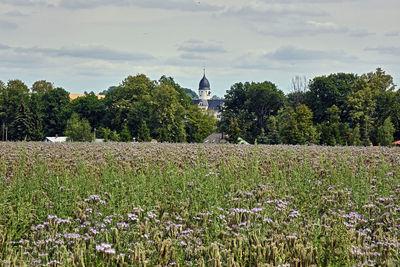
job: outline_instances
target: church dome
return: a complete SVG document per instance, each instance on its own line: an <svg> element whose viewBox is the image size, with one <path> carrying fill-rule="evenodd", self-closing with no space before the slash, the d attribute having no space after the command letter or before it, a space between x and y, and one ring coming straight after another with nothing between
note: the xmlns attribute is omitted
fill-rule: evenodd
<svg viewBox="0 0 400 267"><path fill-rule="evenodd" d="M210 90L210 84L208 80L205 76L205 73L199 84L199 90Z"/></svg>

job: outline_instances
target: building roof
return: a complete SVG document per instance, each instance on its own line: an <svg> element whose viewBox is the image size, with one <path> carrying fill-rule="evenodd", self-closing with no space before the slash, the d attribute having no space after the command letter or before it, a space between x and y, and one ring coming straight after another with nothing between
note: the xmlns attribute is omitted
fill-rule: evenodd
<svg viewBox="0 0 400 267"><path fill-rule="evenodd" d="M220 99L210 99L212 100L208 100L208 108L209 110L213 110L217 111L220 110L224 102L224 100Z"/></svg>
<svg viewBox="0 0 400 267"><path fill-rule="evenodd" d="M65 136L57 136L55 137L48 137L44 138L46 139L46 142L65 142L67 141L67 137Z"/></svg>
<svg viewBox="0 0 400 267"><path fill-rule="evenodd" d="M205 75L206 74L204 74L202 79L200 80L199 85L199 90L210 90L210 84L208 80Z"/></svg>
<svg viewBox="0 0 400 267"><path fill-rule="evenodd" d="M226 137L228 137L225 134L221 133L213 133L203 140L204 143L227 143Z"/></svg>
<svg viewBox="0 0 400 267"><path fill-rule="evenodd" d="M224 100L222 99L214 99L204 100L197 99L193 100L193 102L194 105L199 105L200 101L201 102L207 101L208 106L208 110L210 110L219 111L222 106L224 102ZM204 103L203 106L205 106Z"/></svg>
<svg viewBox="0 0 400 267"><path fill-rule="evenodd" d="M72 100L73 100L80 97L84 97L87 95L85 94L70 94L69 96L71 101ZM102 99L105 98L105 95L96 95L98 99Z"/></svg>

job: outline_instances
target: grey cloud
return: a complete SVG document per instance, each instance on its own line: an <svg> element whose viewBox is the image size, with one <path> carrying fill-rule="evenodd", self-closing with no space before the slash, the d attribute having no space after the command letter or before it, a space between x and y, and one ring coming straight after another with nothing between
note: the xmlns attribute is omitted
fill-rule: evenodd
<svg viewBox="0 0 400 267"><path fill-rule="evenodd" d="M150 60L154 58L148 54L142 53L138 53L124 52L110 49L105 47L97 46L86 46L68 47L64 47L57 49L51 48L29 47L31 48L17 47L11 47L4 45L4 49L12 49L14 52L22 54L29 54L33 53L40 54L47 56L58 57L66 57L79 58L94 59L116 61L133 61Z"/></svg>
<svg viewBox="0 0 400 267"><path fill-rule="evenodd" d="M0 20L0 29L11 30L13 30L19 27L18 26L16 23L10 22L4 20Z"/></svg>
<svg viewBox="0 0 400 267"><path fill-rule="evenodd" d="M27 6L44 5L49 6L50 4L48 1L44 0L0 0L0 4L7 4L17 6Z"/></svg>
<svg viewBox="0 0 400 267"><path fill-rule="evenodd" d="M282 47L271 53L265 55L265 57L272 60L281 61L315 61L324 60L347 61L353 61L357 59L356 57L348 56L344 52L340 51L326 51L318 50L302 49L296 48L292 46L285 46L287 47Z"/></svg>
<svg viewBox="0 0 400 267"><path fill-rule="evenodd" d="M301 0L301 4L302 3L315 3L319 4L328 3L348 2L357 2L357 1L361 2L361 1L365 2L368 0ZM294 3L298 4L300 1L298 0L262 0L263 3Z"/></svg>
<svg viewBox="0 0 400 267"><path fill-rule="evenodd" d="M327 16L327 13L321 10L312 10L303 8L285 7L282 6L278 8L277 7L263 8L258 8L251 6L247 6L237 9L229 9L222 13L221 16L237 18L241 18L247 20L254 21L258 21L271 22L280 20L288 17L292 18L297 17L320 17Z"/></svg>
<svg viewBox="0 0 400 267"><path fill-rule="evenodd" d="M367 30L354 30L349 33L349 34L351 37L362 38L373 35L375 35L375 33L370 32Z"/></svg>
<svg viewBox="0 0 400 267"><path fill-rule="evenodd" d="M22 56L19 54L12 51L7 51L3 53L2 54L0 50L0 61L1 63L0 68L4 68L9 69L11 68L16 69L34 69L41 68L49 66L49 62L46 62L45 58L41 55L37 55L31 54Z"/></svg>
<svg viewBox="0 0 400 267"><path fill-rule="evenodd" d="M27 15L23 13L18 10L14 10L4 13L4 15L12 17L22 17L27 16Z"/></svg>
<svg viewBox="0 0 400 267"><path fill-rule="evenodd" d="M205 60L206 58L205 56L195 53L184 53L180 55L180 58L186 60Z"/></svg>
<svg viewBox="0 0 400 267"><path fill-rule="evenodd" d="M112 1L108 0L62 0L58 3L50 0L0 0L0 3L13 4L11 5L29 6L36 5L57 7L58 6L71 9L82 9L95 8L103 6L133 6L145 8L153 8L160 9L177 10L198 12L199 11L216 11L221 10L224 8L216 5L212 5L198 1L192 0L158 0L116 0Z"/></svg>
<svg viewBox="0 0 400 267"><path fill-rule="evenodd" d="M394 56L400 56L400 47L372 47L374 48L369 47L364 49L366 51L370 51L377 52L381 54L389 55Z"/></svg>
<svg viewBox="0 0 400 267"><path fill-rule="evenodd" d="M321 25L311 23L309 21L305 23L303 22L294 22L287 25L278 25L274 28L264 27L259 26L261 25L256 25L252 26L253 30L261 34L279 37L293 37L314 36L318 35L339 34L348 34L350 30L345 26L341 26L333 24L327 23L321 23Z"/></svg>
<svg viewBox="0 0 400 267"><path fill-rule="evenodd" d="M0 44L0 50L7 50L11 48L11 47L8 46L3 44Z"/></svg>
<svg viewBox="0 0 400 267"><path fill-rule="evenodd" d="M181 51L189 53L204 53L208 54L213 53L226 53L226 51L221 45L213 43L206 42L199 40L189 40L178 46L178 50Z"/></svg>
<svg viewBox="0 0 400 267"><path fill-rule="evenodd" d="M392 32L388 32L384 35L387 37L396 37L400 36L400 31L390 31Z"/></svg>

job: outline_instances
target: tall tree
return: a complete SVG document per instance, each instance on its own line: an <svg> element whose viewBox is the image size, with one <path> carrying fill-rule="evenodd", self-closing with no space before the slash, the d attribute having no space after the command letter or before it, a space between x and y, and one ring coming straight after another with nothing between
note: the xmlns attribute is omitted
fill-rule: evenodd
<svg viewBox="0 0 400 267"><path fill-rule="evenodd" d="M309 86L309 82L305 76L302 77L298 76L294 76L296 77L292 78L291 85L291 90L289 94L287 96L288 100L288 104L292 106L294 108L299 105L301 104L305 104L306 93L308 90Z"/></svg>
<svg viewBox="0 0 400 267"><path fill-rule="evenodd" d="M137 138L139 142L148 142L152 140L152 139L150 135L150 131L147 125L146 121L142 121L142 122L139 127L137 135Z"/></svg>
<svg viewBox="0 0 400 267"><path fill-rule="evenodd" d="M319 138L316 131L315 127L313 126L312 117L313 116L312 112L306 105L302 104L302 105L297 106L295 110L288 106L279 112L278 116L279 128L279 134L282 139L283 143L288 144L304 144L317 143Z"/></svg>
<svg viewBox="0 0 400 267"><path fill-rule="evenodd" d="M134 132L143 120L149 121L150 120L152 104L152 96L151 94L155 87L155 82L150 80L148 77L143 74L137 74L139 75L126 77L118 87L112 90L107 93L104 101L106 110L104 121L105 126L118 131L122 131L122 127L126 122L129 129Z"/></svg>
<svg viewBox="0 0 400 267"><path fill-rule="evenodd" d="M368 145L377 137L371 136L371 133L374 134L373 127L377 120L376 112L377 108L377 101L380 95L393 91L395 87L393 82L393 78L389 75L385 74L386 73L379 68L373 73L364 74L357 80L352 93L347 96L347 105L350 117L354 125L359 124L360 126L361 134L364 145Z"/></svg>
<svg viewBox="0 0 400 267"><path fill-rule="evenodd" d="M154 102L154 106L153 125L156 126L154 130L157 137L160 141L175 142L182 142L186 140L186 136L185 127L184 121L185 111L180 101L180 95L173 87L163 84L159 84L153 91L152 98Z"/></svg>
<svg viewBox="0 0 400 267"><path fill-rule="evenodd" d="M94 136L91 131L91 127L88 121L84 118L81 119L77 113L72 113L71 117L68 119L66 127L65 134L67 136L67 140L77 142L89 142L93 141L94 137Z"/></svg>
<svg viewBox="0 0 400 267"><path fill-rule="evenodd" d="M45 80L41 80L34 82L31 87L32 93L42 94L49 90L54 89L54 87L52 83Z"/></svg>
<svg viewBox="0 0 400 267"><path fill-rule="evenodd" d="M225 100L221 116L221 121L219 126L220 130L227 132L230 136L235 133L230 132L232 122L237 122L241 137L252 143L260 136L262 132L266 130L266 126L269 116L276 115L278 110L284 105L286 99L282 91L277 88L274 84L268 81L260 83L237 83L232 86L225 96Z"/></svg>
<svg viewBox="0 0 400 267"><path fill-rule="evenodd" d="M91 126L97 129L102 125L105 112L105 108L104 101L98 98L94 93L86 94L84 97L79 97L71 101L70 106L70 110L80 115L80 117L86 118L89 122Z"/></svg>
<svg viewBox="0 0 400 267"><path fill-rule="evenodd" d="M186 122L185 124L187 136L187 141L190 143L202 143L204 139L208 136L214 131L216 124L216 120L213 115L203 111L197 106L193 105L188 108L186 118Z"/></svg>
<svg viewBox="0 0 400 267"><path fill-rule="evenodd" d="M284 106L285 100L285 96L283 92L276 87L276 85L268 81L260 83L251 83L249 87L246 103L248 111L254 114L257 122L258 130L258 134L261 133L261 129L265 129L269 116L276 115L279 109Z"/></svg>
<svg viewBox="0 0 400 267"><path fill-rule="evenodd" d="M343 121L347 121L348 117L346 109L347 96L353 92L354 86L358 79L357 75L354 74L339 73L335 74L331 74L327 76L322 76L316 77L309 83L309 90L306 94L305 104L312 110L314 123L320 123L328 119L327 109L334 105L338 107L341 112L340 115Z"/></svg>
<svg viewBox="0 0 400 267"><path fill-rule="evenodd" d="M20 80L9 80L6 87L1 81L0 88L2 110L0 111L3 122L9 125L15 118L17 107L19 106L21 97L27 96L29 92L28 87Z"/></svg>
<svg viewBox="0 0 400 267"><path fill-rule="evenodd" d="M46 91L41 98L41 109L43 126L44 132L46 136L53 136L62 134L64 132L69 115L68 107L70 102L69 93L65 90L61 88L57 88Z"/></svg>
<svg viewBox="0 0 400 267"><path fill-rule="evenodd" d="M12 121L10 135L12 140L25 140L30 141L35 126L34 124L32 115L30 111L23 98L21 98L20 103L17 109L15 119L13 122Z"/></svg>
<svg viewBox="0 0 400 267"><path fill-rule="evenodd" d="M192 98L186 93L185 89L181 87L178 83L176 83L172 77L166 77L164 74L159 80L159 84L162 84L173 87L176 90L179 95L179 100L182 106L186 108L189 108L193 103Z"/></svg>
<svg viewBox="0 0 400 267"><path fill-rule="evenodd" d="M391 121L390 117L389 116L379 128L378 127L377 140L378 144L382 146L392 146L394 140L393 135L395 131L395 129Z"/></svg>

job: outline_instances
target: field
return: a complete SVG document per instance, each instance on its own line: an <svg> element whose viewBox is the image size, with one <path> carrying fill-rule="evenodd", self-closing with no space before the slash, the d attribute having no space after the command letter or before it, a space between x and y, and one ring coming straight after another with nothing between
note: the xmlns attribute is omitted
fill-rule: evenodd
<svg viewBox="0 0 400 267"><path fill-rule="evenodd" d="M400 148L323 147L315 146L275 146L105 143L101 144L77 143L52 144L46 143L0 143L0 266L199 266L377 266L395 266L400 264Z"/></svg>

